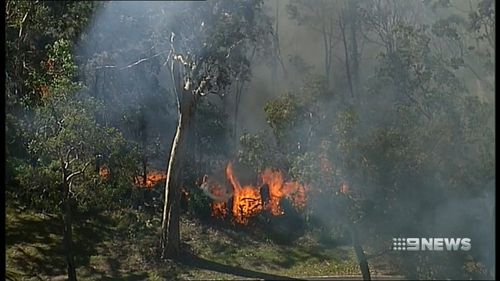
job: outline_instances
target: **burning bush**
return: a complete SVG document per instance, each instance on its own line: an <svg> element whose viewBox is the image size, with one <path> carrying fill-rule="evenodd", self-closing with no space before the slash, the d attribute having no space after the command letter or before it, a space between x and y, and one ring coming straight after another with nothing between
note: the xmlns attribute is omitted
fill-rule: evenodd
<svg viewBox="0 0 500 281"><path fill-rule="evenodd" d="M212 216L220 218L225 218L230 213L234 222L245 225L248 223L251 218L265 211L275 216L279 216L285 214L280 204L283 199L288 199L295 208L299 210L305 208L307 196L306 195L306 187L298 182L289 181L285 181L283 172L270 169L264 170L259 177L259 183L256 185L242 185L234 173L233 166L230 162L225 169L227 179L230 184L230 188L215 181L210 181L206 175L200 187L213 201L211 204Z"/></svg>

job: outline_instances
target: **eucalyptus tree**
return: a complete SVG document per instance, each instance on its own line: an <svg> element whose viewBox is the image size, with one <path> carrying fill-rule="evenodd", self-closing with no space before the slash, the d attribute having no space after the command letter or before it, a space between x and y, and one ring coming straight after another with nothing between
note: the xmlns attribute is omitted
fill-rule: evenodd
<svg viewBox="0 0 500 281"><path fill-rule="evenodd" d="M167 171L167 180L165 188L165 200L163 213L161 237L161 254L162 258L175 257L180 254L179 209L180 189L182 185L182 173L188 147L189 131L193 128L193 124L195 108L201 98L208 95L225 96L236 77L244 80L249 79L251 63L248 58L252 45L262 49L262 43L268 33L268 21L263 11L263 1L235 1L221 0L179 5L171 32L171 48L169 57L171 81L176 99L178 120L176 132L172 144Z"/></svg>

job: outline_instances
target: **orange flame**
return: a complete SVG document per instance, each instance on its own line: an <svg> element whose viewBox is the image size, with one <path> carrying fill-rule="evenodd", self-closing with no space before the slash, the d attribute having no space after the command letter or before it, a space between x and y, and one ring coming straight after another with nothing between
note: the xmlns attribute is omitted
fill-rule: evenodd
<svg viewBox="0 0 500 281"><path fill-rule="evenodd" d="M164 172L156 171L152 171L146 174L146 181L144 181L144 176L142 175L136 176L133 178L133 182L134 186L138 187L151 189L157 184L161 182L166 180L166 175ZM99 168L99 176L105 179L109 178L110 174L110 169L106 166L104 165Z"/></svg>
<svg viewBox="0 0 500 281"><path fill-rule="evenodd" d="M225 218L228 212L227 209L227 205L226 201L233 195L228 192L228 190L218 183L212 180L209 180L207 175L205 175L202 180L200 187L207 196L213 200L211 204L211 215L214 217Z"/></svg>
<svg viewBox="0 0 500 281"><path fill-rule="evenodd" d="M286 182L285 185L285 189L288 193L287 198L290 198L291 201L293 206L298 209L304 209L306 206L307 198L306 191L307 187L297 182Z"/></svg>
<svg viewBox="0 0 500 281"><path fill-rule="evenodd" d="M233 199L232 212L233 218L235 222L242 224L247 224L250 218L258 214L263 210L263 206L260 192L260 188L255 187L250 185L246 185L242 187L241 185L234 175L233 168L231 163L229 163L226 168L226 175L232 186L234 191Z"/></svg>
<svg viewBox="0 0 500 281"><path fill-rule="evenodd" d="M289 199L294 207L298 209L304 208L306 204L306 187L297 182L289 181L285 181L282 171L274 171L270 169L266 169L260 176L260 180L261 184L259 186L249 185L242 186L236 176L235 176L232 163L228 163L225 170L227 178L232 187L233 193L229 194L227 190L221 185L215 182L209 182L206 176L203 178L203 182L201 186L202 190L206 192L208 196L215 201L211 204L213 217L225 218L228 212L227 201L232 198L232 203L231 212L234 222L241 224L247 224L250 219L263 211L267 211L276 216L284 214L279 202L284 198ZM267 194L264 187L267 186Z"/></svg>
<svg viewBox="0 0 500 281"><path fill-rule="evenodd" d="M221 218L225 218L228 212L227 211L227 205L225 201L223 201L215 199L216 198L222 198L226 195L226 191L219 185L218 184L214 184L210 186L210 193L214 195L214 201L212 204L212 210L211 215L215 217Z"/></svg>
<svg viewBox="0 0 500 281"><path fill-rule="evenodd" d="M349 187L346 182L342 182L340 185L339 190L340 193L344 194L348 194L349 192Z"/></svg>
<svg viewBox="0 0 500 281"><path fill-rule="evenodd" d="M274 215L281 215L285 213L280 206L280 202L282 198L288 198L296 208L300 209L304 208L306 203L306 199L305 186L304 186L297 182L285 182L283 174L281 171L273 171L270 169L266 169L261 175L261 179L263 184L267 184L269 188L269 194L270 198L269 202L266 207Z"/></svg>
<svg viewBox="0 0 500 281"><path fill-rule="evenodd" d="M161 182L166 180L166 175L164 172L156 171L149 171L146 176L146 180L144 180L144 176L143 175L137 176L134 177L134 186L139 187L151 189L157 184Z"/></svg>
<svg viewBox="0 0 500 281"><path fill-rule="evenodd" d="M106 166L101 166L99 169L99 176L105 179L107 179L109 177L110 173L110 171L108 167Z"/></svg>

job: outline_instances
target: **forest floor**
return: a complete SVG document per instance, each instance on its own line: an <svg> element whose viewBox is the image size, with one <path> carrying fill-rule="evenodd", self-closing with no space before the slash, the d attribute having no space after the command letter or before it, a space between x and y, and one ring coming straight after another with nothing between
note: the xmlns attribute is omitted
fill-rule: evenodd
<svg viewBox="0 0 500 281"><path fill-rule="evenodd" d="M225 227L221 225L204 223L191 218L183 217L181 223L181 234L184 252L182 260L159 262L155 258L155 250L157 245L159 220L146 220L137 210L105 215L93 215L91 219L75 221L74 233L77 273L81 280L160 280L259 279L283 279L291 276L310 277L328 276L359 277L360 273L352 247L345 245L341 246L323 245L307 234L291 243L278 243L255 231ZM12 276L14 280L65 280L66 269L61 242L61 224L58 216L47 214L38 214L6 208L6 267L8 276ZM373 275L397 275L383 260L374 261L371 270Z"/></svg>

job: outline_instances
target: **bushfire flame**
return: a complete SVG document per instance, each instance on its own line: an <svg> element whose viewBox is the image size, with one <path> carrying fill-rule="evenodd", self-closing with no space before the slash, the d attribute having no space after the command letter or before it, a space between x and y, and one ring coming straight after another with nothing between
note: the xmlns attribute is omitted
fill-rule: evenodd
<svg viewBox="0 0 500 281"><path fill-rule="evenodd" d="M234 222L241 224L247 224L251 218L264 211L268 211L275 216L283 215L284 211L280 205L282 199L286 198L291 201L292 205L298 209L303 209L306 205L306 187L298 182L290 181L286 181L282 172L267 169L259 175L259 185L246 185L242 186L235 174L233 168L232 163L228 163L225 170L227 178L233 190L232 194L228 196L228 191L221 185L214 182L209 182L205 176L201 188L215 201L211 204L212 210L212 216L223 218L227 217L228 209L228 203L231 198L231 212Z"/></svg>
<svg viewBox="0 0 500 281"><path fill-rule="evenodd" d="M266 169L261 175L261 180L263 184L268 186L269 194L269 201L266 207L273 215L280 215L285 214L280 205L281 198L288 198L297 209L301 209L305 207L306 200L305 187L297 182L285 182L283 174L281 171L274 171L270 169Z"/></svg>
<svg viewBox="0 0 500 281"><path fill-rule="evenodd" d="M142 175L134 177L134 185L138 187L146 188L151 189L157 184L161 182L166 180L166 175L164 172L156 171L151 171L147 173L146 178Z"/></svg>
<svg viewBox="0 0 500 281"><path fill-rule="evenodd" d="M146 174L146 177L143 175L134 176L133 181L134 186L141 188L146 188L151 189L157 184L166 181L166 174L165 172L155 171L151 171ZM99 176L105 179L109 178L110 174L110 169L105 165L104 165L99 168Z"/></svg>
<svg viewBox="0 0 500 281"><path fill-rule="evenodd" d="M233 188L234 194L233 196L232 213L234 221L241 224L247 224L250 218L260 213L263 209L263 204L260 191L260 188L248 185L242 187L238 180L235 176L233 170L232 164L230 162L226 168L226 175Z"/></svg>
<svg viewBox="0 0 500 281"><path fill-rule="evenodd" d="M99 174L102 178L107 179L109 177L110 173L109 168L106 166L101 166L99 169Z"/></svg>

